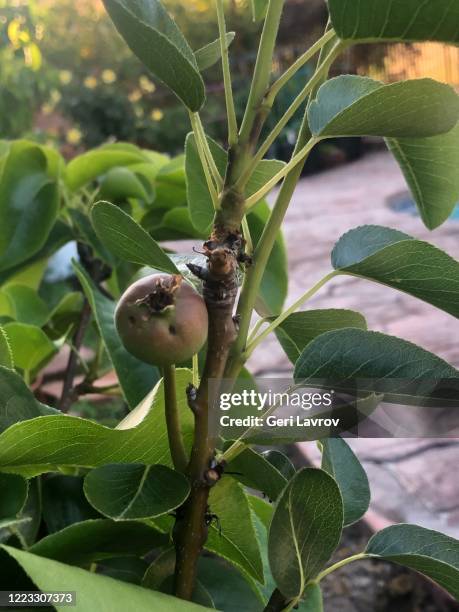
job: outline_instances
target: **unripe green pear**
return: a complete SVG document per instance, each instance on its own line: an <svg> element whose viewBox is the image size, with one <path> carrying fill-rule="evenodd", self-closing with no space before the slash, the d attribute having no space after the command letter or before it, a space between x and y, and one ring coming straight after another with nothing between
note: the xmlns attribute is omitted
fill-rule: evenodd
<svg viewBox="0 0 459 612"><path fill-rule="evenodd" d="M118 333L126 349L137 358L144 362L159 366L164 366L185 362L201 349L207 339L208 323L207 309L203 299L196 290L179 275L161 274L154 274L141 279L132 284L121 297L115 312L115 322Z"/></svg>

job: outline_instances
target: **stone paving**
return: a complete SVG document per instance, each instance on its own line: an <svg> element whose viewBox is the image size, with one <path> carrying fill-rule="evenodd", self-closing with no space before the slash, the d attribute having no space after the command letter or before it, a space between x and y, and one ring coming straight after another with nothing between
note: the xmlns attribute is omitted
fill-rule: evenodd
<svg viewBox="0 0 459 612"><path fill-rule="evenodd" d="M363 224L377 224L395 228L435 244L459 259L459 221L451 220L433 232L426 229L417 216L393 211L388 205L388 199L407 190L404 179L396 163L387 152L371 154L356 162L327 172L303 179L298 186L286 218L284 230L289 253L290 286L287 304L291 303L331 269L330 252L336 240L348 230ZM371 481L373 498L372 507L373 513L395 522L417 522L427 527L439 529L459 538L459 483L456 470L459 465L459 439L395 439L359 439L351 443L365 465ZM459 364L459 321L431 306L409 296L367 281L351 277L343 277L331 281L308 303L307 308L348 308L358 310L366 316L369 328L404 338L434 352L458 368ZM273 336L258 348L251 358L250 369L257 375L277 377L288 373L292 369ZM310 458L317 460L316 444L302 444L302 451Z"/></svg>

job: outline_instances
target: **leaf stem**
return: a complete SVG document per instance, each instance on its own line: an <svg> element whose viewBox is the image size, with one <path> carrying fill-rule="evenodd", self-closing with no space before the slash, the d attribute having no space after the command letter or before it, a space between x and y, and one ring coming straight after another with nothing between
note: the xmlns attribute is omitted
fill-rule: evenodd
<svg viewBox="0 0 459 612"><path fill-rule="evenodd" d="M208 162L202 137L199 129L199 125L195 113L190 112L189 114L198 153L204 173L207 184L215 210L218 210L219 206L219 200L217 192L210 173L210 168Z"/></svg>
<svg viewBox="0 0 459 612"><path fill-rule="evenodd" d="M320 290L325 284L339 273L338 271L332 271L324 277L305 293L287 309L273 321L272 321L270 325L251 341L248 344L245 353L247 359L250 356L256 347L271 333L287 318L293 313L302 305Z"/></svg>
<svg viewBox="0 0 459 612"><path fill-rule="evenodd" d="M242 221L242 229L245 242L245 251L247 255L251 255L253 252L253 243L251 235L250 230L246 216L245 215Z"/></svg>
<svg viewBox="0 0 459 612"><path fill-rule="evenodd" d="M272 69L272 62L273 54L283 8L285 0L269 0L269 3L259 45L256 63L248 100L239 135L240 142L246 144L251 138L253 129L257 114L261 107L264 97L269 86L269 82Z"/></svg>
<svg viewBox="0 0 459 612"><path fill-rule="evenodd" d="M272 130L258 150L247 168L238 181L238 185L245 183L251 175L257 165L263 158L271 146L280 134L284 128L306 99L318 84L322 82L324 75L326 75L330 67L341 47L342 43L339 41L333 47L324 61L292 103L285 113Z"/></svg>
<svg viewBox="0 0 459 612"><path fill-rule="evenodd" d="M258 202L281 180L293 169L301 162L304 160L316 143L320 141L320 138L311 138L307 144L297 153L293 156L291 160L260 189L255 193L245 200L246 210L253 206Z"/></svg>
<svg viewBox="0 0 459 612"><path fill-rule="evenodd" d="M216 185L218 190L222 190L221 189L223 185L223 180L217 167L209 146L202 123L199 113L195 113L197 128L201 137L201 141L211 173Z"/></svg>
<svg viewBox="0 0 459 612"><path fill-rule="evenodd" d="M354 555L344 559L336 563L322 571L313 581L318 583L324 578L333 572L343 567L352 562L368 558L370 556L366 553L361 553Z"/></svg>
<svg viewBox="0 0 459 612"><path fill-rule="evenodd" d="M238 130L232 88L229 60L229 55L228 46L226 40L226 29L223 0L216 0L216 5L220 44L222 64L224 85L228 124L228 142L230 146L234 146L237 142L238 138Z"/></svg>
<svg viewBox="0 0 459 612"><path fill-rule="evenodd" d="M302 67L331 40L336 37L334 30L330 29L296 60L269 88L268 92L265 97L266 102L271 106L272 106L276 97L279 92L285 85L298 71Z"/></svg>
<svg viewBox="0 0 459 612"><path fill-rule="evenodd" d="M177 402L176 391L176 378L174 365L164 366L163 373L165 408L165 413L170 451L174 467L177 471L184 472L187 466L188 460L184 445Z"/></svg>

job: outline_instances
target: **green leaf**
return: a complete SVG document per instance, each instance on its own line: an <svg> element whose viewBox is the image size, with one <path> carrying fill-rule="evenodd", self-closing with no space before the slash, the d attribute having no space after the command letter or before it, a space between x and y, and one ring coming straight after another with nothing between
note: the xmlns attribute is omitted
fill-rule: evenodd
<svg viewBox="0 0 459 612"><path fill-rule="evenodd" d="M252 11L253 21L260 21L265 18L269 2L269 0L251 0L251 5Z"/></svg>
<svg viewBox="0 0 459 612"><path fill-rule="evenodd" d="M25 261L7 270L0 272L0 286L9 280L18 278L29 271L32 266L41 265L64 245L75 238L73 234L68 226L61 221L57 221L53 227L43 247L32 256Z"/></svg>
<svg viewBox="0 0 459 612"><path fill-rule="evenodd" d="M365 0L365 2L348 2L344 0L328 0L328 6L333 26L341 39L359 42L400 41L424 41L429 40L453 43L459 43L459 32L457 26L459 19L459 8L456 2L445 0L426 1L414 0Z"/></svg>
<svg viewBox="0 0 459 612"><path fill-rule="evenodd" d="M221 59L221 50L220 39L217 39L194 52L197 65L201 72L216 64ZM235 32L227 32L225 37L226 43L226 48L228 49L235 37Z"/></svg>
<svg viewBox="0 0 459 612"><path fill-rule="evenodd" d="M210 594L214 603L215 608L223 612L262 612L264 606L254 591L240 573L232 566L222 559L217 558L201 557L198 563L198 580L206 589Z"/></svg>
<svg viewBox="0 0 459 612"><path fill-rule="evenodd" d="M83 213L81 210L74 208L67 210L75 230L78 237L78 241L83 242L92 248L95 255L111 267L114 268L117 263L115 256L102 244L94 229L88 214Z"/></svg>
<svg viewBox="0 0 459 612"><path fill-rule="evenodd" d="M385 394L385 401L396 403L412 403L416 405L439 405L446 401L450 405L457 406L458 402L453 390L442 386L442 380L459 379L459 371L440 358L410 342L386 334L355 329L343 329L322 334L308 345L296 363L294 375L296 379L324 379L333 381L334 388L349 389L357 388L359 392L378 393Z"/></svg>
<svg viewBox="0 0 459 612"><path fill-rule="evenodd" d="M268 547L271 570L279 589L285 597L294 598L302 594L308 581L314 578L324 566L331 556L339 542L343 525L343 507L340 490L334 479L322 470L306 468L296 473L277 502L270 529Z"/></svg>
<svg viewBox="0 0 459 612"><path fill-rule="evenodd" d="M28 494L26 502L19 516L21 523L16 526L13 531L18 538L24 548L28 548L36 541L40 528L42 517L41 492L41 483L39 478L34 478L28 481Z"/></svg>
<svg viewBox="0 0 459 612"><path fill-rule="evenodd" d="M164 395L163 386L160 382L137 408L130 413L114 430L89 420L63 415L34 418L36 401L21 381L22 387L15 380L4 389L4 383L9 383L6 376L0 376L0 415L4 425L16 421L21 414L30 419L13 425L0 435L0 470L28 475L54 471L61 467L96 467L110 463L135 463L172 465L169 449L164 411ZM186 448L190 448L193 434L193 416L188 406L185 390L192 378L190 370L177 369L177 397ZM12 371L0 368L0 373L16 376ZM10 414L17 407L17 414Z"/></svg>
<svg viewBox="0 0 459 612"><path fill-rule="evenodd" d="M40 328L35 326L21 323L12 322L5 324L4 328L9 340L15 366L23 370L28 377L46 365L57 352L57 348Z"/></svg>
<svg viewBox="0 0 459 612"><path fill-rule="evenodd" d="M402 291L431 304L459 318L459 262L433 245L416 239L402 232L379 226L363 226L348 232L342 236L335 246L332 253L332 264L335 269L346 274L366 278Z"/></svg>
<svg viewBox="0 0 459 612"><path fill-rule="evenodd" d="M459 200L459 174L456 170L459 166L459 123L450 132L441 135L423 139L387 139L387 145L399 164L415 200L422 219L427 228L434 229L442 224L450 215Z"/></svg>
<svg viewBox="0 0 459 612"><path fill-rule="evenodd" d="M122 202L130 198L138 198L147 202L151 202L154 196L153 190L149 182L147 182L143 176L136 173L130 167L114 167L109 170L101 180L99 192L99 198L103 200L107 200L111 202Z"/></svg>
<svg viewBox="0 0 459 612"><path fill-rule="evenodd" d="M0 325L0 366L12 369L14 368L14 364L13 359L11 348L9 343L7 335L4 329Z"/></svg>
<svg viewBox="0 0 459 612"><path fill-rule="evenodd" d="M12 474L0 474L0 520L12 518L17 516L23 508L27 499L28 489L27 481L20 476Z"/></svg>
<svg viewBox="0 0 459 612"><path fill-rule="evenodd" d="M83 493L83 478L75 476L68 476L60 474L51 474L42 480L42 492L43 518L49 533L55 533L73 524L98 517L98 513L90 506Z"/></svg>
<svg viewBox="0 0 459 612"><path fill-rule="evenodd" d="M66 293L53 309L48 315L44 330L49 337L55 340L67 335L70 329L77 324L81 317L81 312L84 300L80 291Z"/></svg>
<svg viewBox="0 0 459 612"><path fill-rule="evenodd" d="M133 52L148 69L174 92L191 111L198 111L204 103L205 97L204 85L193 53L187 42L173 20L158 0L139 0L134 3L124 0L104 0L105 7L119 32Z"/></svg>
<svg viewBox="0 0 459 612"><path fill-rule="evenodd" d="M287 478L273 465L268 460L251 448L247 447L236 458L229 462L227 468L230 473L234 473L236 479L246 486L257 490L267 495L270 499L275 500L287 484Z"/></svg>
<svg viewBox="0 0 459 612"><path fill-rule="evenodd" d="M401 138L413 138L435 136L449 131L454 128L459 118L459 97L451 86L428 79L420 79L398 82L386 85L368 78L351 75L344 75L329 80L319 88L316 100L311 103L308 113L309 123L314 135L318 137L355 136L377 136Z"/></svg>
<svg viewBox="0 0 459 612"><path fill-rule="evenodd" d="M303 599L299 606L299 612L323 612L323 600L321 588L318 584L311 584L306 587L304 594Z"/></svg>
<svg viewBox="0 0 459 612"><path fill-rule="evenodd" d="M344 510L344 526L351 525L360 519L368 509L370 501L370 491L368 479L365 471L353 451L343 439L339 438L329 438L321 441L323 449L322 454L322 469L336 479L342 495Z"/></svg>
<svg viewBox="0 0 459 612"><path fill-rule="evenodd" d="M354 311L341 309L326 309L322 310L313 310L297 312L290 315L277 327L276 334L278 339L286 354L292 363L295 363L306 346L315 338L325 332L348 327L354 327L362 329L366 329L366 323L365 318L361 314ZM268 320L273 321L276 317L272 317Z"/></svg>
<svg viewBox="0 0 459 612"><path fill-rule="evenodd" d="M436 582L451 594L455 599L459 601L459 541L455 539L438 532L414 525L402 524L388 527L377 533L370 539L366 551L368 555L397 563L416 570L424 574Z"/></svg>
<svg viewBox="0 0 459 612"><path fill-rule="evenodd" d="M9 153L4 162L0 182L0 270L8 270L28 259L43 247L55 222L58 209L58 189L56 181L49 175L47 158L39 146L24 141L17 141L11 144Z"/></svg>
<svg viewBox="0 0 459 612"><path fill-rule="evenodd" d="M36 291L25 285L14 283L10 283L2 289L2 293L9 297L13 310L12 315L15 320L21 323L25 323L40 327L44 325L48 318L48 308L45 302L41 299Z"/></svg>
<svg viewBox="0 0 459 612"><path fill-rule="evenodd" d="M289 480L294 476L296 471L294 466L289 458L281 452L276 450L269 450L261 453L262 457L266 459L270 463L288 480Z"/></svg>
<svg viewBox="0 0 459 612"><path fill-rule="evenodd" d="M65 178L66 184L73 192L108 172L112 167L124 166L128 166L149 160L141 150L131 146L127 148L120 143L117 144L108 146L104 146L94 149L76 157L69 162L66 169Z"/></svg>
<svg viewBox="0 0 459 612"><path fill-rule="evenodd" d="M117 374L118 380L129 407L134 407L149 393L159 377L157 369L138 360L125 349L118 335L115 325L114 314L116 304L96 289L86 272L79 264L74 263L74 268L86 296L91 306L92 311L108 354Z"/></svg>
<svg viewBox="0 0 459 612"><path fill-rule="evenodd" d="M124 260L137 264L149 266L162 271L177 275L178 271L172 261L163 250L143 228L139 225L126 213L116 206L107 202L101 201L92 206L91 218L97 234L104 245L114 254Z"/></svg>
<svg viewBox="0 0 459 612"><path fill-rule="evenodd" d="M128 519L143 519L155 517L169 512L181 505L187 497L190 489L188 481L183 475L167 467L160 465L149 466L140 464L108 464L92 470L85 478L84 489L85 494L91 505L104 515L115 520Z"/></svg>
<svg viewBox="0 0 459 612"><path fill-rule="evenodd" d="M39 556L10 547L3 546L4 550L17 561L41 591L77 591L76 604L72 607L75 612L88 612L88 610L120 610L133 609L139 612L148 612L152 610L167 610L171 612L198 612L206 608L157 592L144 589L135 585L113 579L109 577L70 566L51 560L45 560ZM56 610L64 610L67 606L56 606Z"/></svg>
<svg viewBox="0 0 459 612"><path fill-rule="evenodd" d="M36 400L33 394L18 374L10 369L0 366L0 432L2 432L15 423L41 416L46 413L42 404Z"/></svg>
<svg viewBox="0 0 459 612"><path fill-rule="evenodd" d="M142 579L148 567L148 562L141 558L130 556L118 557L102 560L97 563L97 572L115 579L134 584L141 585Z"/></svg>
<svg viewBox="0 0 459 612"><path fill-rule="evenodd" d="M95 519L76 523L41 539L30 548L31 552L42 557L71 564L84 566L103 558L116 557L126 554L144 555L153 548L160 546L167 542L167 538L152 527L138 521L126 521L118 522L106 519Z"/></svg>
<svg viewBox="0 0 459 612"><path fill-rule="evenodd" d="M214 208L196 145L194 133L189 133L186 138L185 151L185 163L187 198L191 219L194 226L201 231L209 233L214 215ZM280 170L284 167L285 163L277 160L260 160L246 186L245 195L249 197L255 193ZM221 176L225 175L228 159L228 154L219 144L209 137L207 137L208 144L218 170Z"/></svg>
<svg viewBox="0 0 459 612"><path fill-rule="evenodd" d="M209 500L210 511L219 517L220 526L213 524L209 530L209 536L206 544L206 548L224 558L239 568L246 574L256 580L263 582L263 568L257 539L255 533L248 499L241 485L229 477L224 477L217 487L211 489Z"/></svg>

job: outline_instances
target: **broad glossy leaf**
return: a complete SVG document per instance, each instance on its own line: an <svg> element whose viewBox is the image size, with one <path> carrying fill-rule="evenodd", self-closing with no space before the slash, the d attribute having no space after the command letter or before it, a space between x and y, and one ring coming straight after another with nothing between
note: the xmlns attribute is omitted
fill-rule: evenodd
<svg viewBox="0 0 459 612"><path fill-rule="evenodd" d="M368 555L397 563L416 570L424 574L436 582L450 593L455 599L459 599L459 541L442 533L414 525L402 524L388 527L377 533L370 539L366 551Z"/></svg>
<svg viewBox="0 0 459 612"><path fill-rule="evenodd" d="M343 525L343 507L341 494L335 480L324 471L306 468L296 473L277 502L270 529L268 547L271 570L280 591L288 598L293 598L302 594L308 581L314 578L324 566L333 553L339 542Z"/></svg>
<svg viewBox="0 0 459 612"><path fill-rule="evenodd" d="M27 274L31 267L37 265L42 265L47 262L47 259L57 252L64 245L74 239L74 237L69 227L65 224L58 220L53 227L43 247L39 249L36 253L25 261L9 269L0 272L0 285L10 280L18 278L23 274Z"/></svg>
<svg viewBox="0 0 459 612"><path fill-rule="evenodd" d="M221 57L221 50L220 39L217 39L194 52L197 65L200 71L203 71L217 63ZM230 46L235 37L235 32L228 32L225 37L226 41L226 49Z"/></svg>
<svg viewBox="0 0 459 612"><path fill-rule="evenodd" d="M99 559L129 554L143 555L153 548L160 546L167 542L165 536L153 528L141 522L133 521L118 522L106 519L95 519L76 523L41 539L30 548L31 552L43 557L75 565L87 565Z"/></svg>
<svg viewBox="0 0 459 612"><path fill-rule="evenodd" d="M26 502L18 518L22 521L14 528L14 532L24 548L28 548L36 541L39 531L42 519L41 488L41 483L39 478L28 479L28 493Z"/></svg>
<svg viewBox="0 0 459 612"><path fill-rule="evenodd" d="M150 184L143 176L136 173L130 167L116 167L110 169L101 180L99 194L99 198L103 200L107 200L114 203L122 202L130 198L138 198L147 202L151 202L154 196L153 190Z"/></svg>
<svg viewBox="0 0 459 612"><path fill-rule="evenodd" d="M78 523L90 519L98 518L98 514L95 509L90 506L83 493L83 478L76 476L68 476L60 474L51 474L46 478L42 479L41 490L43 518L49 533L55 533L75 523Z"/></svg>
<svg viewBox="0 0 459 612"><path fill-rule="evenodd" d="M20 476L12 474L0 474L0 520L2 520L16 517L22 510L27 499L28 489L27 481Z"/></svg>
<svg viewBox="0 0 459 612"><path fill-rule="evenodd" d="M170 512L184 502L188 495L190 489L188 481L183 475L165 466L159 465L150 466L139 464L109 464L94 469L85 477L84 492L91 505L104 515L115 520L128 519L146 519Z"/></svg>
<svg viewBox="0 0 459 612"><path fill-rule="evenodd" d="M269 450L261 453L262 457L270 463L289 481L294 475L296 471L294 466L291 461L286 455L279 451L275 450Z"/></svg>
<svg viewBox="0 0 459 612"><path fill-rule="evenodd" d="M5 324L4 328L8 337L12 353L14 365L24 371L28 377L47 364L57 352L56 346L39 327L21 323L11 322Z"/></svg>
<svg viewBox="0 0 459 612"><path fill-rule="evenodd" d="M365 318L361 314L354 311L341 309L326 309L322 310L315 310L303 311L294 313L285 319L279 326L276 331L277 338L291 362L295 363L304 349L313 339L321 334L331 330L349 327L354 327L362 329L366 329L366 323ZM274 320L273 316L270 321Z"/></svg>
<svg viewBox="0 0 459 612"><path fill-rule="evenodd" d="M47 158L39 146L23 141L16 141L11 145L8 156L4 160L0 182L0 270L8 270L20 264L38 252L44 245L54 224L58 210L58 188L55 179L49 175Z"/></svg>
<svg viewBox="0 0 459 612"><path fill-rule="evenodd" d="M370 501L370 491L368 479L366 473L355 454L346 442L340 438L331 438L322 440L322 469L335 478L342 494L344 511L344 525L349 525L360 519L368 509Z"/></svg>
<svg viewBox="0 0 459 612"><path fill-rule="evenodd" d="M181 155L174 158L162 167L157 174L155 184L156 189L155 208L175 208L179 206L185 206L187 198L185 180L185 155Z"/></svg>
<svg viewBox="0 0 459 612"><path fill-rule="evenodd" d="M97 573L99 573L124 582L128 582L134 584L141 585L143 576L148 567L148 562L142 558L130 556L124 557L116 557L102 560L97 563Z"/></svg>
<svg viewBox="0 0 459 612"><path fill-rule="evenodd" d="M48 315L44 330L49 337L56 340L68 334L70 328L76 325L80 319L84 300L81 292L77 291L65 294Z"/></svg>
<svg viewBox="0 0 459 612"><path fill-rule="evenodd" d="M130 48L145 66L158 78L171 88L175 93L191 111L198 111L204 103L205 97L204 84L200 75L194 54L180 31L161 3L157 0L139 0L134 3L124 0L104 0L104 4L117 29Z"/></svg>
<svg viewBox="0 0 459 612"><path fill-rule="evenodd" d="M8 296L12 309L12 315L15 320L21 323L25 323L40 327L44 325L48 318L48 308L45 302L39 296L35 290L25 285L14 283L10 283L2 289L2 293Z"/></svg>
<svg viewBox="0 0 459 612"><path fill-rule="evenodd" d="M86 272L78 264L74 264L75 270L90 305L106 349L116 371L121 388L128 404L133 409L151 390L153 386L160 377L157 369L136 359L123 346L116 330L114 318L115 303L101 293L93 285Z"/></svg>
<svg viewBox="0 0 459 612"><path fill-rule="evenodd" d="M252 15L254 21L261 21L266 15L267 10L269 2L269 0L251 0Z"/></svg>
<svg viewBox="0 0 459 612"><path fill-rule="evenodd" d="M459 383L459 371L437 356L416 345L404 340L377 332L373 332L355 329L343 329L323 334L311 342L303 352L295 365L295 379L324 379L335 384L335 388L350 389L357 387L360 392L385 394L386 401L418 405L458 405L457 393L447 385L450 378Z"/></svg>
<svg viewBox="0 0 459 612"><path fill-rule="evenodd" d="M230 477L225 477L217 486L211 489L209 501L210 511L218 516L221 529L221 535L219 526L212 524L206 545L207 549L226 559L250 577L263 582L263 568L259 548L252 521L250 508L247 496L240 484L236 482Z"/></svg>
<svg viewBox="0 0 459 612"><path fill-rule="evenodd" d="M0 366L12 369L14 366L13 358L10 345L8 339L7 335L4 329L0 325Z"/></svg>
<svg viewBox="0 0 459 612"><path fill-rule="evenodd" d="M129 166L133 164L144 162L149 160L139 148L131 146L127 148L121 144L116 145L104 146L94 149L76 157L69 162L66 169L65 178L67 186L74 191L108 172L111 168L121 166Z"/></svg>
<svg viewBox="0 0 459 612"><path fill-rule="evenodd" d="M443 223L450 215L459 200L459 173L457 169L459 165L459 123L448 133L424 139L387 139L387 145L399 164L415 200L422 219L427 228L434 229Z"/></svg>
<svg viewBox="0 0 459 612"><path fill-rule="evenodd" d="M455 43L459 43L459 32L457 26L459 19L459 8L456 2L448 0L366 0L362 2L348 2L344 0L328 0L328 6L333 26L339 36L344 40L359 42L404 41L422 41L429 40Z"/></svg>
<svg viewBox="0 0 459 612"><path fill-rule="evenodd" d="M314 135L318 137L351 136L362 136L367 135L400 138L427 137L445 133L453 129L459 118L459 97L451 86L429 79L420 79L398 82L386 85L368 78L351 75L344 75L329 80L319 88L316 100L311 103L308 113L309 124Z"/></svg>
<svg viewBox="0 0 459 612"><path fill-rule="evenodd" d="M273 465L268 460L251 448L248 447L234 459L228 463L227 470L235 474L235 478L246 486L257 490L267 495L270 499L275 500L287 484L287 478Z"/></svg>
<svg viewBox="0 0 459 612"><path fill-rule="evenodd" d="M135 585L113 579L109 577L70 566L10 547L3 547L6 552L17 561L41 591L76 591L78 594L76 603L72 608L77 612L86 612L90 610L105 610L109 609L114 612L129 609L144 612L151 610L167 610L171 612L197 612L207 609L197 605L157 592L145 589Z"/></svg>
<svg viewBox="0 0 459 612"><path fill-rule="evenodd" d="M57 470L57 466L66 467L96 467L110 463L135 463L172 465L167 438L167 430L164 412L164 397L162 384L158 384L152 392L114 430L89 420L65 415L48 416L40 418L31 418L38 402L29 396L12 395L16 386L20 394L24 394L23 388L14 381L16 385L9 385L2 394L2 383L0 387L0 412L5 424L16 421L21 410L27 420L12 426L0 435L0 470L31 475ZM192 379L190 370L177 369L177 396L186 447L190 446L193 433L193 416L187 404L185 388ZM18 406L18 414L10 415L8 410ZM11 371L0 368L0 372L15 375ZM0 376L0 383L4 382L4 377Z"/></svg>
<svg viewBox="0 0 459 612"><path fill-rule="evenodd" d="M334 247L332 254L332 264L335 269L347 274L367 278L405 292L429 303L459 318L459 262L433 245L416 239L402 232L381 226L363 226L345 233Z"/></svg>
<svg viewBox="0 0 459 612"><path fill-rule="evenodd" d="M139 225L126 213L116 206L107 202L102 201L95 204L91 211L92 221L97 234L108 250L122 259L137 264L149 266L162 271L177 275L178 271L172 261L163 250L143 228Z"/></svg>
<svg viewBox="0 0 459 612"><path fill-rule="evenodd" d="M222 559L217 558L201 557L198 563L198 580L206 589L211 595L216 609L225 612L262 612L264 605L249 584L239 572L231 565Z"/></svg>
<svg viewBox="0 0 459 612"><path fill-rule="evenodd" d="M323 600L321 588L318 584L311 584L306 587L304 594L303 599L298 608L299 612L323 612Z"/></svg>
<svg viewBox="0 0 459 612"><path fill-rule="evenodd" d="M72 207L68 212L70 217L79 241L85 243L93 249L95 256L99 258L112 268L116 266L117 262L116 258L101 242L94 229L89 216L80 210Z"/></svg>
<svg viewBox="0 0 459 612"><path fill-rule="evenodd" d="M33 394L18 374L11 369L6 367L0 366L0 433L15 423L21 421L34 418L46 414L46 407L36 400Z"/></svg>

